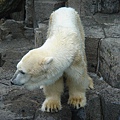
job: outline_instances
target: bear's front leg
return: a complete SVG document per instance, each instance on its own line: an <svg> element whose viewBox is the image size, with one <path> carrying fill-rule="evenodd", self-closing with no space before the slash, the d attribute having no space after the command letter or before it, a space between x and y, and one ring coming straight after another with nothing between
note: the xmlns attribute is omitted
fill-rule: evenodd
<svg viewBox="0 0 120 120"><path fill-rule="evenodd" d="M44 86L43 89L44 93L46 97L45 101L43 102L41 110L43 111L50 112L59 112L57 111L61 110L62 106L61 108L61 94L63 91L63 81L62 77L53 84L48 86Z"/></svg>
<svg viewBox="0 0 120 120"><path fill-rule="evenodd" d="M74 80L76 79L71 79L70 76L67 80L67 84L69 89L69 95L68 104L74 108L79 109L80 107L84 107L86 104L86 96L85 95L86 89L84 85L84 84L81 83L80 85L79 81Z"/></svg>

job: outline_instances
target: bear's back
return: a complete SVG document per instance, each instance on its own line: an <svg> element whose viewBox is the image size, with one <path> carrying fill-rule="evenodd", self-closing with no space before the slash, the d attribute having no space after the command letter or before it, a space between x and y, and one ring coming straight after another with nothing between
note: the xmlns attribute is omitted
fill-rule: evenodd
<svg viewBox="0 0 120 120"><path fill-rule="evenodd" d="M54 12L52 14L52 24L50 25L58 26L67 27L71 27L74 28L72 27L76 28L77 26L76 27L77 23L77 14L76 16L77 12L72 8L69 8L64 7L60 8Z"/></svg>

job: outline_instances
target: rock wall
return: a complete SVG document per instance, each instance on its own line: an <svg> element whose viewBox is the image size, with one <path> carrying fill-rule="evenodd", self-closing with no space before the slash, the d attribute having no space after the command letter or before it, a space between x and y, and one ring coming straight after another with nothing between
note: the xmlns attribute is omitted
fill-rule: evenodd
<svg viewBox="0 0 120 120"><path fill-rule="evenodd" d="M86 0L73 0L75 1L71 0L68 0L68 6L70 6L74 8L82 15L88 15L86 16L91 15L92 15L99 12L100 13L107 13L109 14L114 13L118 13L120 10L120 1L118 0L88 0L90 1Z"/></svg>
<svg viewBox="0 0 120 120"><path fill-rule="evenodd" d="M107 83L108 83L113 87L115 87L120 89L120 53L119 55L120 51L120 38L106 38L101 40L100 51L100 71Z"/></svg>
<svg viewBox="0 0 120 120"><path fill-rule="evenodd" d="M27 27L32 27L33 29L34 16L34 0L26 0L26 4L25 9L26 7L26 13L25 22Z"/></svg>
<svg viewBox="0 0 120 120"><path fill-rule="evenodd" d="M91 1L83 0L55 0L46 0L48 1L41 0L29 1L31 0L26 0L26 12L25 23L20 21L10 20L3 21L3 18L0 22L0 119L5 120L11 119L12 120L20 120L24 119L31 120L68 120L105 120L120 120L120 53L120 24L120 13L116 14L102 14L96 12L109 13L115 13L119 12L119 0L89 0ZM87 91L87 107L77 110L77 111L71 108L67 105L68 94L66 90L62 97L63 109L58 113L52 114L42 113L39 109L44 99L44 96L41 90L36 90L32 92L18 87L11 87L9 82L16 68L15 67L18 62L26 52L35 47L39 47L45 42L46 38L47 25L49 17L52 11L63 6L71 6L76 9L81 16L81 19L84 27L86 40L86 51L88 63L88 70L94 73L90 73L94 81L95 89ZM95 73L95 72L99 75L98 77ZM113 7L109 7L112 5L113 3ZM35 35L35 41L34 38L34 33ZM33 25L35 28L34 30Z"/></svg>
<svg viewBox="0 0 120 120"><path fill-rule="evenodd" d="M119 62L120 57L119 54L120 50L119 45L120 47L120 37L119 28L120 19L119 14L120 13L111 15L107 14L96 14L93 16L87 16L92 14L90 13L84 13L79 9L80 5L78 4L78 0L77 2L73 1L68 1L68 5L71 4L71 6L76 8L80 14L82 14L81 18L83 23L85 32L86 40L86 51L88 62L88 70L93 72L97 72L98 75L103 76L103 78L102 77L98 80L94 79L95 87L95 91L88 92L87 96L88 100L88 104L86 108L86 119L89 120L108 120L119 119L120 115L119 110L120 112L120 95L119 97L120 89L120 80L119 76L120 66L119 68L120 60ZM75 3L77 4L72 4ZM41 40L43 39L42 37Z"/></svg>
<svg viewBox="0 0 120 120"><path fill-rule="evenodd" d="M0 3L0 19L3 18L7 18L11 19L9 18L16 20L24 21L25 13L25 6L24 8L25 4L24 0L17 0L19 1L13 0L9 1L5 0L1 0Z"/></svg>

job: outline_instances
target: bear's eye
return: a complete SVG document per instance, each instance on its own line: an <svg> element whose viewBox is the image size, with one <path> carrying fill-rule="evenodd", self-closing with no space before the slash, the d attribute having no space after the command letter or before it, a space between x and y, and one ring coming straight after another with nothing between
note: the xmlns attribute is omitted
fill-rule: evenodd
<svg viewBox="0 0 120 120"><path fill-rule="evenodd" d="M20 72L21 74L25 74L25 71L24 73L21 69Z"/></svg>

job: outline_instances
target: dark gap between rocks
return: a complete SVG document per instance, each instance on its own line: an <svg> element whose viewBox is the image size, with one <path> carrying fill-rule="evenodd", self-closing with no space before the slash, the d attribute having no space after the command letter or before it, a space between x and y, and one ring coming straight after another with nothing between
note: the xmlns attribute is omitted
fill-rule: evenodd
<svg viewBox="0 0 120 120"><path fill-rule="evenodd" d="M2 54L0 52L0 67L2 67L4 65L5 61L6 60L2 60Z"/></svg>

